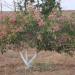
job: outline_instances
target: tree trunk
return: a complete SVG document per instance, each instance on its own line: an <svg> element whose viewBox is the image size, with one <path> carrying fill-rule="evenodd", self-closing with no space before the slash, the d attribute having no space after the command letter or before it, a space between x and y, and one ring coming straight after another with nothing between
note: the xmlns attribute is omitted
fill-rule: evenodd
<svg viewBox="0 0 75 75"><path fill-rule="evenodd" d="M25 14L27 10L27 0L25 0L24 2Z"/></svg>
<svg viewBox="0 0 75 75"><path fill-rule="evenodd" d="M34 54L31 59L28 59L27 50L26 51L25 58L23 55L21 51L19 53L21 58L26 66L27 70L28 69L32 67L32 63L35 58L37 57L37 53Z"/></svg>

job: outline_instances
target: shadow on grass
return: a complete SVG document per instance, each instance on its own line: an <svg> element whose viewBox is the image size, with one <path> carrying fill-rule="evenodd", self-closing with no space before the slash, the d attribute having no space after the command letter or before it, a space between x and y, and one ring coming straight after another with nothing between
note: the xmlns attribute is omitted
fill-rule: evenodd
<svg viewBox="0 0 75 75"><path fill-rule="evenodd" d="M35 63L31 69L33 71L43 72L48 71L54 71L56 66L57 65L46 63L36 63L36 65Z"/></svg>
<svg viewBox="0 0 75 75"><path fill-rule="evenodd" d="M51 71L51 72L54 71L60 70L71 69L75 69L75 65L71 64L63 65L65 64L57 64L45 63L36 63L32 66L31 71L36 71L40 72Z"/></svg>

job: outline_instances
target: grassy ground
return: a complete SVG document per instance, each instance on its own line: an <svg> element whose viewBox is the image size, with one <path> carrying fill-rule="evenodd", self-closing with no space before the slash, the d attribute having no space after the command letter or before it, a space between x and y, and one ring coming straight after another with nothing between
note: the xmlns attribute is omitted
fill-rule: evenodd
<svg viewBox="0 0 75 75"><path fill-rule="evenodd" d="M39 55L35 61L33 63L33 68L32 66L31 70L27 70L26 72L24 64L21 59L18 53L16 53L12 51L8 51L6 54L2 55L0 53L0 75L75 75L75 56L71 57L67 55L61 54L61 55L57 53L53 52L52 53L50 52L44 52L44 51L39 53ZM32 55L32 53L30 50L31 53L28 53Z"/></svg>

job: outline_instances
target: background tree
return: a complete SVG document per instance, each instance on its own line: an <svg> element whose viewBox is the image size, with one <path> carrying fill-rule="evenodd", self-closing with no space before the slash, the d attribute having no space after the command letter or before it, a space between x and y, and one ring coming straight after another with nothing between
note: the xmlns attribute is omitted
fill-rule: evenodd
<svg viewBox="0 0 75 75"><path fill-rule="evenodd" d="M41 8L42 9L42 13L45 15L48 15L56 5L56 0L37 0L36 8ZM26 9L23 11L27 11L27 5L28 1L32 2L30 3L35 3L35 0L20 0L18 3L18 6L20 10ZM41 5L40 2L40 1L42 1Z"/></svg>

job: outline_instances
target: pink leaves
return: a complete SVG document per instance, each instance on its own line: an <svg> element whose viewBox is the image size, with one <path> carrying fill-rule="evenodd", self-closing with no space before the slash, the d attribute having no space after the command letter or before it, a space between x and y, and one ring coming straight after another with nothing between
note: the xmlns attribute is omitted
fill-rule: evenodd
<svg viewBox="0 0 75 75"><path fill-rule="evenodd" d="M43 25L45 24L43 20L44 19L40 19L37 23L39 27L45 26Z"/></svg>
<svg viewBox="0 0 75 75"><path fill-rule="evenodd" d="M17 21L15 20L17 19L13 18L11 20L10 18L10 23L15 25Z"/></svg>
<svg viewBox="0 0 75 75"><path fill-rule="evenodd" d="M18 27L20 28L16 28L15 32L22 32L23 31L22 27Z"/></svg>
<svg viewBox="0 0 75 75"><path fill-rule="evenodd" d="M7 34L8 29L7 28L5 25L0 25L0 39L6 36Z"/></svg>
<svg viewBox="0 0 75 75"><path fill-rule="evenodd" d="M45 25L45 23L43 19L42 20L42 15L38 9L36 9L34 10L32 15L35 20L37 23L39 27L41 27Z"/></svg>
<svg viewBox="0 0 75 75"><path fill-rule="evenodd" d="M58 40L58 43L64 43L69 40L71 40L70 36L66 34L61 35L63 36L59 36L57 40Z"/></svg>
<svg viewBox="0 0 75 75"><path fill-rule="evenodd" d="M17 29L17 27L14 29L15 28L11 29L11 33L13 33L22 32L23 30L23 28L22 27L18 27Z"/></svg>
<svg viewBox="0 0 75 75"><path fill-rule="evenodd" d="M59 25L55 25L52 27L52 31L55 32L60 31L61 30L61 26Z"/></svg>
<svg viewBox="0 0 75 75"><path fill-rule="evenodd" d="M52 12L48 17L49 21L50 20L54 18L56 18L57 14L56 12Z"/></svg>
<svg viewBox="0 0 75 75"><path fill-rule="evenodd" d="M4 37L6 34L6 32L0 32L0 39Z"/></svg>
<svg viewBox="0 0 75 75"><path fill-rule="evenodd" d="M17 14L14 13L10 14L10 20L9 20L11 24L15 25L17 21L16 19L16 15Z"/></svg>
<svg viewBox="0 0 75 75"><path fill-rule="evenodd" d="M6 18L7 16L8 15L3 13L1 14L0 12L0 20L2 20Z"/></svg>
<svg viewBox="0 0 75 75"><path fill-rule="evenodd" d="M63 24L57 23L56 22L52 24L54 25L51 26L52 31L55 32L60 32L63 28L64 27Z"/></svg>

